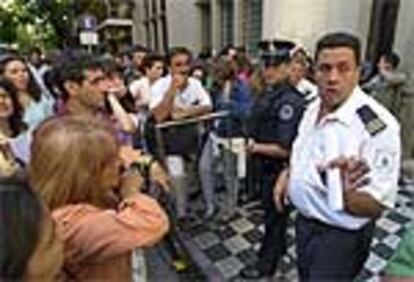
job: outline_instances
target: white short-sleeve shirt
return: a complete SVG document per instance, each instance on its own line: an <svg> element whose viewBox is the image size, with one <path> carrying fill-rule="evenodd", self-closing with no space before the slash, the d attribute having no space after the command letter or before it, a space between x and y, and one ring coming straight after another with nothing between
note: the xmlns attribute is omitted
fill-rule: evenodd
<svg viewBox="0 0 414 282"><path fill-rule="evenodd" d="M131 94L134 98L136 104L139 105L148 105L148 104L150 100L150 88L151 88L149 80L147 77L142 77L141 79L135 80L129 85L129 89Z"/></svg>
<svg viewBox="0 0 414 282"><path fill-rule="evenodd" d="M207 106L211 106L212 102L210 96L199 81L195 79L190 77L188 80L188 84L186 88L178 93L176 95L174 102L175 105L180 105L187 106L194 105ZM151 87L150 104L150 109L154 108L161 103L167 91L170 87L172 76L168 75L160 79Z"/></svg>
<svg viewBox="0 0 414 282"><path fill-rule="evenodd" d="M363 92L360 88L356 87L351 95L343 105L334 112L327 115L317 122L317 118L320 105L320 98L309 105L300 124L298 135L293 145L290 163L289 197L291 201L301 214L308 217L317 219L331 225L353 230L358 229L368 222L369 218L356 217L343 210L333 210L328 203L328 184L317 168L335 158L342 156L349 157L354 156L366 160L370 168L369 177L371 181L369 185L359 189L369 194L380 203L387 207L394 207L398 188L397 184L400 165L400 128L395 118L381 105Z"/></svg>

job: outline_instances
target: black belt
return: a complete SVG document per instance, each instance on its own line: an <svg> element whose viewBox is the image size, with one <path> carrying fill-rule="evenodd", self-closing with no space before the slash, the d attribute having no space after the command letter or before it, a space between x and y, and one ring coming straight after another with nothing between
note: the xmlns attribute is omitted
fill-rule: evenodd
<svg viewBox="0 0 414 282"><path fill-rule="evenodd" d="M298 219L303 220L310 224L310 225L315 227L321 230L326 229L334 229L339 230L343 232L347 232L352 233L359 232L364 230L367 228L371 228L375 225L375 221L373 220L369 221L369 222L358 229L348 229L341 227L328 224L317 219L308 217L303 215L300 213L298 213Z"/></svg>

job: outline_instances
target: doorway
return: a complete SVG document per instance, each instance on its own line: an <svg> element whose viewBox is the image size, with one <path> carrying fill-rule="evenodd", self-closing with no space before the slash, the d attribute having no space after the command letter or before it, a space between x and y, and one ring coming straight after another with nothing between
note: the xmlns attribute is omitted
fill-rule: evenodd
<svg viewBox="0 0 414 282"><path fill-rule="evenodd" d="M399 8L400 4L400 0L373 0L371 15L370 28L366 53L366 59L371 62L375 64L379 58L381 54L392 51L394 42L397 21Z"/></svg>

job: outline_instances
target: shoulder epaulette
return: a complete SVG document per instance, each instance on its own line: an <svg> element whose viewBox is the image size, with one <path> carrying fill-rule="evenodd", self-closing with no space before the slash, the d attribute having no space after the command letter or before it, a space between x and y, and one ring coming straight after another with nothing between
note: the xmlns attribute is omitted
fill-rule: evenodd
<svg viewBox="0 0 414 282"><path fill-rule="evenodd" d="M372 108L367 105L364 105L357 110L357 113L365 127L371 136L374 136L385 129L387 126L384 122L372 109Z"/></svg>

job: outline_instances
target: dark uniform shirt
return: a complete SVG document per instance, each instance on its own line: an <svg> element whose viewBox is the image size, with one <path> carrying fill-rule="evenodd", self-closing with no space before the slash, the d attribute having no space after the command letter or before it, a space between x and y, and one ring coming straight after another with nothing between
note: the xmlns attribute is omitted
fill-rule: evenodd
<svg viewBox="0 0 414 282"><path fill-rule="evenodd" d="M268 86L259 98L255 102L251 111L251 116L249 126L249 136L254 139L256 143L261 143L276 144L286 149L290 150L293 142L297 134L298 126L305 108L306 102L302 94L293 87L287 83L282 83L272 86ZM281 161L277 159L264 156L257 156L256 158L260 165L261 170L279 171L283 165L288 160Z"/></svg>

